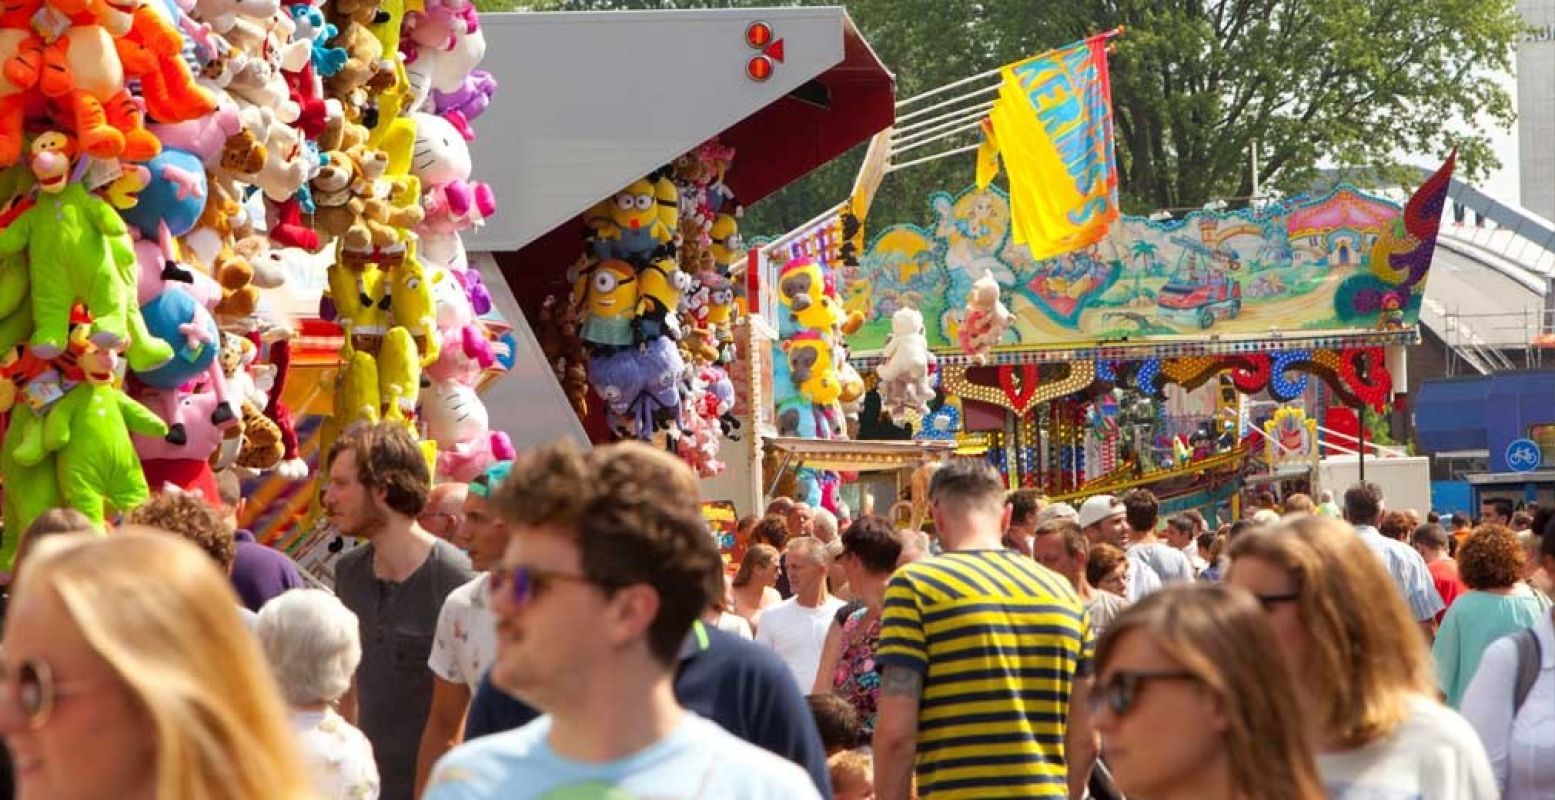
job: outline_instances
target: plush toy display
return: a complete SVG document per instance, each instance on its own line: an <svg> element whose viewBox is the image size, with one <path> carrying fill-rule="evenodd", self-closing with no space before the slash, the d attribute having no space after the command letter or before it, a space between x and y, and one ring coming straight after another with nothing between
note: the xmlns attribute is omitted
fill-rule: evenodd
<svg viewBox="0 0 1555 800"><path fill-rule="evenodd" d="M651 441L677 453L702 476L717 475L725 468L718 455L722 437L736 434L733 385L723 369L738 360L733 333L736 312L735 285L725 272L740 244L733 215L738 211L718 185L734 151L710 141L595 204L581 215L588 231L583 255L567 274L573 288L568 298L551 297L542 306L539 329L542 349L574 409L581 415L588 411L590 389L601 401L614 436ZM451 263L464 255L429 231L423 252L434 253ZM724 251L722 264L713 260L711 231L722 207L728 217L717 229Z"/></svg>
<svg viewBox="0 0 1555 800"><path fill-rule="evenodd" d="M212 465L295 480L308 475L286 391L298 326L266 293L297 279L324 282L345 336L330 433L356 419L393 419L421 435L447 433L448 466L464 474L486 454L512 454L504 439L457 424L424 425L423 386L437 386L463 410L479 404L475 388L504 355L481 316L493 308L459 234L495 214L494 191L473 178L471 122L489 105L496 82L475 68L486 48L474 6L460 0L335 0L319 3L242 0L19 0L0 10L0 167L0 230L0 384L0 412L10 411L0 456L5 527L20 531L46 508L72 504L100 522L110 510L125 511L165 485L215 498ZM317 276L312 255L336 256ZM436 441L422 446L436 462Z"/></svg>

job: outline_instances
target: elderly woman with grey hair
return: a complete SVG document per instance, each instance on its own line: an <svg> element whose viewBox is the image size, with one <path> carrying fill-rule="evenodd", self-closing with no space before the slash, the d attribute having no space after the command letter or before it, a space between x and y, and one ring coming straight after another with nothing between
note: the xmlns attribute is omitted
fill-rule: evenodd
<svg viewBox="0 0 1555 800"><path fill-rule="evenodd" d="M290 709L293 726L321 797L330 800L376 800L379 793L379 778L370 742L362 732L338 715L332 705L347 691L362 654L357 617L331 594L313 588L287 591L268 602L258 615L256 633Z"/></svg>

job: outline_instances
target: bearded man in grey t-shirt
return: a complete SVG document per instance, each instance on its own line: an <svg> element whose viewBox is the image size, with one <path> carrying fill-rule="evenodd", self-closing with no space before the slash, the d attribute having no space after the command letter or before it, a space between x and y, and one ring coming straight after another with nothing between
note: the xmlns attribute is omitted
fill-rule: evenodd
<svg viewBox="0 0 1555 800"><path fill-rule="evenodd" d="M335 569L337 596L359 619L363 655L351 687L341 703L341 715L358 726L371 742L381 779L381 800L413 800L418 749L430 706L433 682L428 660L441 607L447 594L475 577L468 559L457 547L428 533L415 521L427 503L431 476L419 445L403 426L387 422L350 428L332 445L325 462L327 478L323 502L326 513L342 534L367 539L367 544L344 555Z"/></svg>

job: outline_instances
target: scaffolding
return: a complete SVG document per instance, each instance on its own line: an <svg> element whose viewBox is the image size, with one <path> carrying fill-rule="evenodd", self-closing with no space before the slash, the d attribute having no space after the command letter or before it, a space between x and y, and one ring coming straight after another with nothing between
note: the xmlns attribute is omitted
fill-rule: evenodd
<svg viewBox="0 0 1555 800"><path fill-rule="evenodd" d="M1485 374L1522 369L1542 369L1542 355L1545 349L1555 345L1555 337L1550 336L1555 319L1550 311L1524 310L1496 313L1463 313L1456 310L1445 311L1440 333L1446 352L1446 375Z"/></svg>

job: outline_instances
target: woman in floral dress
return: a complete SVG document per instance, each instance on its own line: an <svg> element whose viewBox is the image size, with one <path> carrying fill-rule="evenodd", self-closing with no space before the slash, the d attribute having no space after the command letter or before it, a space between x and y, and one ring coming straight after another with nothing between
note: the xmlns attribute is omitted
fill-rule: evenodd
<svg viewBox="0 0 1555 800"><path fill-rule="evenodd" d="M855 521L842 536L842 553L839 557L858 602L844 618L841 614L828 635L817 680L816 692L832 691L849 701L858 711L867 730L873 733L880 685L880 674L874 658L880 634L880 625L886 586L901 554L901 544L890 522L878 516L866 516Z"/></svg>

